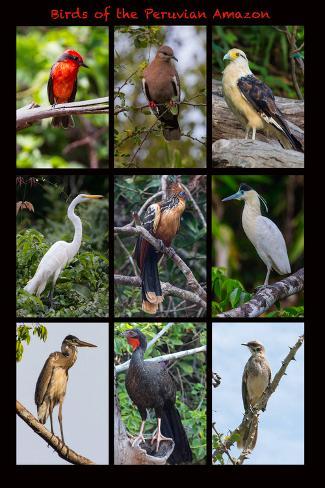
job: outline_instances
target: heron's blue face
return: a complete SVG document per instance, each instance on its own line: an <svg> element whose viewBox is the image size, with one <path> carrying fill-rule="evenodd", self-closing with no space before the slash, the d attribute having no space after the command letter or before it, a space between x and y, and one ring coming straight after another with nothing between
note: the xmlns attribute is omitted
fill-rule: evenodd
<svg viewBox="0 0 325 488"><path fill-rule="evenodd" d="M227 197L221 200L223 201L227 201L235 199L240 200L245 198L245 194L246 192L244 190L240 190L234 194Z"/></svg>

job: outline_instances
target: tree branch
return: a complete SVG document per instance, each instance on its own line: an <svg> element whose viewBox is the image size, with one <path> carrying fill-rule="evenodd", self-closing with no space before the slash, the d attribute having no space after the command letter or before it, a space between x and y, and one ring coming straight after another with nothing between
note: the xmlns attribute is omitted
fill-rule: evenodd
<svg viewBox="0 0 325 488"><path fill-rule="evenodd" d="M167 323L153 338L147 345L147 347L146 351L150 350L157 341L174 325L174 322L169 322L171 323Z"/></svg>
<svg viewBox="0 0 325 488"><path fill-rule="evenodd" d="M206 302L202 300L199 296L194 293L179 288L172 285L168 282L161 282L162 291L164 296L175 296L181 299L189 301L196 304L202 308L206 309ZM117 284L137 287L141 289L141 278L136 276L114 275L114 282Z"/></svg>
<svg viewBox="0 0 325 488"><path fill-rule="evenodd" d="M174 353L167 354L159 356L152 358L146 359L145 362L164 362L168 361L175 360L195 354L201 353L202 352L206 352L206 345L195 348L181 351ZM128 369L130 361L127 361L123 364L115 366L116 372L118 374Z"/></svg>
<svg viewBox="0 0 325 488"><path fill-rule="evenodd" d="M17 110L16 115L16 130L18 131L23 129L42 119L59 116L73 115L96 114L108 113L109 105L108 97L99 98L91 100L67 103L44 107L39 106L35 106L35 104L30 104Z"/></svg>
<svg viewBox="0 0 325 488"><path fill-rule="evenodd" d="M302 334L293 347L289 347L290 351L283 361L281 366L268 387L265 391L260 399L254 407L254 408L246 410L241 423L238 427L228 434L225 442L218 448L214 450L213 457L219 454L222 454L228 450L236 441L234 434L238 434L246 429L251 424L253 420L258 414L258 412L265 409L269 399L276 390L282 378L286 373L287 368L290 362L295 359L295 356L298 350L304 342L304 337ZM242 464L247 458L251 451L250 449L244 449L237 461L236 464Z"/></svg>
<svg viewBox="0 0 325 488"><path fill-rule="evenodd" d="M41 437L55 450L60 457L73 464L78 465L94 465L94 462L79 454L70 449L69 447L62 443L62 442L59 438L48 431L43 424L42 424L18 401L16 401L16 412L19 417Z"/></svg>
<svg viewBox="0 0 325 488"><path fill-rule="evenodd" d="M166 247L161 241L154 238L143 226L137 225L134 227L130 225L127 225L123 227L114 227L114 233L121 234L119 233L125 234L142 235L142 237L150 243L157 251L167 255L173 260L175 264L182 272L184 274L187 281L188 285L192 290L195 293L206 303L207 298L205 290L203 289L194 276L193 272L190 269L185 263L178 255L172 247Z"/></svg>
<svg viewBox="0 0 325 488"><path fill-rule="evenodd" d="M212 160L216 168L297 168L304 169L304 154L294 150L283 149L280 146L258 140L255 141L235 138L236 139L219 139L212 144Z"/></svg>
<svg viewBox="0 0 325 488"><path fill-rule="evenodd" d="M271 285L261 287L249 301L238 307L223 313L218 314L217 317L227 318L231 317L242 318L248 318L257 317L268 310L273 305L278 301L294 294L298 293L304 289L304 268L301 268L296 272L280 281Z"/></svg>

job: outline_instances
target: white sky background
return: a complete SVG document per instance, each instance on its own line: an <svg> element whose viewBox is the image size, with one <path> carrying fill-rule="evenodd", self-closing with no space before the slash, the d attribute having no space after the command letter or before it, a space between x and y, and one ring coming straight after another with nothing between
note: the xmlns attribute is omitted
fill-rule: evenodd
<svg viewBox="0 0 325 488"><path fill-rule="evenodd" d="M213 324L212 365L212 370L221 376L221 382L218 388L212 388L212 415L218 431L226 435L240 424L244 410L242 401L241 386L243 369L250 355L247 347L240 345L254 339L258 340L266 347L266 356L270 364L272 372L272 378L280 368L281 362L289 352L289 346L293 346L304 331L304 325L300 323L244 323L238 324L232 323L222 324ZM304 464L304 345L296 353L296 361L292 361L287 368L287 375L282 378L277 389L270 399L265 412L260 414L258 437L257 444L250 457L244 464ZM239 455L240 451L234 446L231 451L235 456Z"/></svg>
<svg viewBox="0 0 325 488"><path fill-rule="evenodd" d="M77 361L69 371L69 376L66 395L62 410L63 416L63 430L66 443L73 450L99 464L108 464L108 323L49 323L42 322L48 329L48 338L45 343L36 336L32 336L30 346L26 345L22 361L17 364L17 399L37 418L37 412L34 397L36 382L43 366L50 353L61 350L61 344L64 338L69 334L77 336L81 340L95 344L98 348L79 348ZM17 464L70 464L60 458L52 448L17 416L16 426L17 446ZM60 437L60 430L58 420L58 405L53 412L54 433ZM50 432L50 418L45 425Z"/></svg>
<svg viewBox="0 0 325 488"><path fill-rule="evenodd" d="M178 61L174 62L180 78L181 84L185 82L188 87L195 87L198 81L197 75L192 74L190 75L186 72L194 67L197 59L198 63L206 62L206 47L205 42L206 30L202 29L199 38L195 26L163 26L166 35L165 44L171 46ZM200 110L196 110L192 107L180 106L183 113L185 122L196 122L195 130L193 132L193 136L199 138L206 136L206 126L205 118ZM120 56L121 61L123 64L123 54L129 53L131 39L126 35L115 35L115 48ZM141 94L140 103L146 105L147 101L142 91L142 86L129 85L123 86L123 91L126 95L130 95L135 89ZM139 65L143 60L143 49L138 49L139 54L135 60ZM150 57L147 61L151 62L153 60L157 50L155 45L150 52ZM126 68L125 74L125 78L131 74ZM181 100L185 98L183 91L181 94ZM146 49L147 54L150 49Z"/></svg>

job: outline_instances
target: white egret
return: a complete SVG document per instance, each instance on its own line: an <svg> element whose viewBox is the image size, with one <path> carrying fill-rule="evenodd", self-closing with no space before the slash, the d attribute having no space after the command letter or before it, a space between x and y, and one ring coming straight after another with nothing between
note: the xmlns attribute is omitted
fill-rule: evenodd
<svg viewBox="0 0 325 488"><path fill-rule="evenodd" d="M70 204L67 211L67 215L71 222L73 223L75 231L72 242L60 241L55 242L46 253L41 260L34 276L27 284L24 288L25 291L38 297L40 297L46 286L48 281L52 280L52 287L49 296L50 306L52 306L54 288L57 280L61 272L68 262L70 262L79 250L82 239L82 224L81 220L74 212L75 207L80 203L103 198L103 195L97 195L79 194Z"/></svg>
<svg viewBox="0 0 325 488"><path fill-rule="evenodd" d="M222 201L228 201L233 199L244 200L245 203L242 215L242 225L247 236L254 246L259 256L266 266L267 270L264 286L268 286L269 274L273 268L278 274L282 275L291 273L291 269L287 252L286 244L282 234L278 227L269 219L261 215L260 200L265 206L267 212L268 210L265 199L249 186L242 183L239 188L238 192L230 196L223 199Z"/></svg>

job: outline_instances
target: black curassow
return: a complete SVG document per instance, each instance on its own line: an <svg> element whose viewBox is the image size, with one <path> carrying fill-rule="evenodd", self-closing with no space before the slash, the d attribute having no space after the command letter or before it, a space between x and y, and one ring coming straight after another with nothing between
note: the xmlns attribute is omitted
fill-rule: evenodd
<svg viewBox="0 0 325 488"><path fill-rule="evenodd" d="M147 346L146 338L142 332L138 329L132 329L124 332L124 336L132 347L133 351L125 382L127 391L131 399L137 407L142 419L141 429L137 438L133 441L133 445L140 439L145 442L143 434L145 422L147 417L147 409L154 409L157 418L158 426L157 431L151 439L152 444L156 441L156 450L158 452L160 441L172 438L175 444L174 450L168 460L168 464L177 464L190 463L192 460L192 452L178 411L175 406L176 396L176 387L174 381L164 365L160 363L145 362L143 356Z"/></svg>

